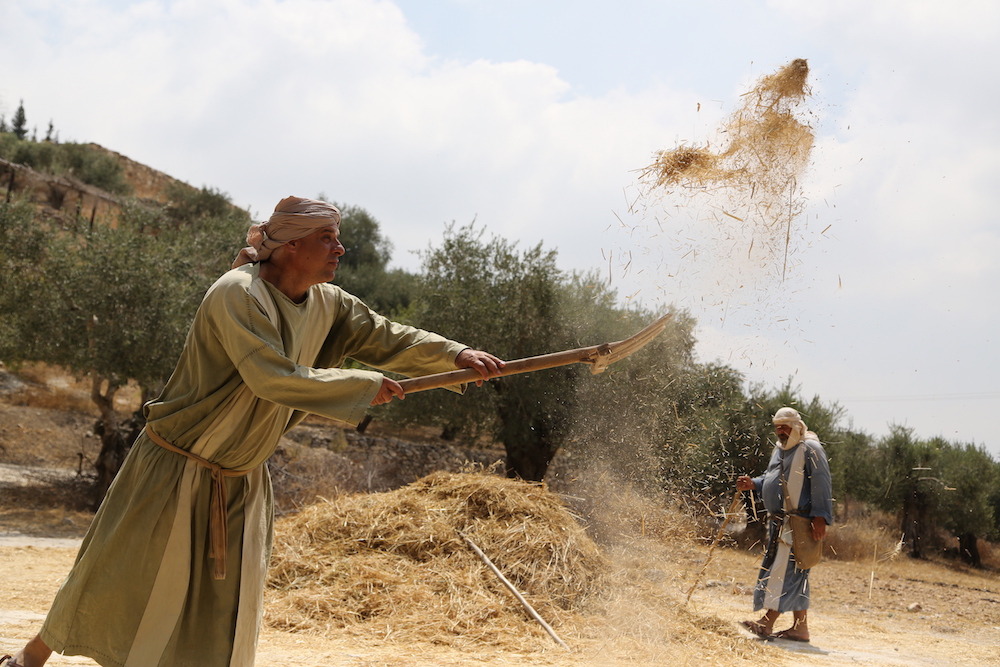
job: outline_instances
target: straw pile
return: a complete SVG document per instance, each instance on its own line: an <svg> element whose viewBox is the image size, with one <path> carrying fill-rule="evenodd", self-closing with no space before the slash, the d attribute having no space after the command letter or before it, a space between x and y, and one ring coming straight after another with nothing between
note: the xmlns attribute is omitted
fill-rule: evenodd
<svg viewBox="0 0 1000 667"><path fill-rule="evenodd" d="M490 570L466 545L458 531L474 541L552 627L557 627L599 589L609 564L557 497L542 486L479 472L455 474L437 472L390 493L349 495L316 504L278 523L269 579L268 623L274 627L307 633L339 628L362 635L376 633L401 641L416 640L459 646L488 644L523 649L551 641Z"/></svg>

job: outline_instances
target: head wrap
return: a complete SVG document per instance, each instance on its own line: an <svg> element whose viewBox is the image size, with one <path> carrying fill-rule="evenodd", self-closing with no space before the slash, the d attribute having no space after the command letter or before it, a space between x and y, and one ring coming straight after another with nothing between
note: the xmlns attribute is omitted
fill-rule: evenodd
<svg viewBox="0 0 1000 667"><path fill-rule="evenodd" d="M813 439L819 439L809 430L799 414L795 409L788 407L782 407L774 414L773 421L773 425L787 425L791 427L791 431L785 443L779 443L782 449L788 450L797 445L800 441L809 437Z"/></svg>
<svg viewBox="0 0 1000 667"><path fill-rule="evenodd" d="M332 204L322 201L290 196L280 201L268 221L251 226L246 237L248 246L242 249L232 265L235 268L244 264L267 260L274 249L290 241L299 239L329 225L339 225L341 220L340 211Z"/></svg>

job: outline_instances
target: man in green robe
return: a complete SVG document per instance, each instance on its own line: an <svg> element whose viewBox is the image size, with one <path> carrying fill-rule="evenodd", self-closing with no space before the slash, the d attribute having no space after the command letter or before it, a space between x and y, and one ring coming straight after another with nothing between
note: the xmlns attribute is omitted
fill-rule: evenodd
<svg viewBox="0 0 1000 667"><path fill-rule="evenodd" d="M357 425L368 407L404 397L402 386L379 372L339 368L348 356L378 369L414 376L472 367L485 379L499 374L503 360L429 332L394 323L368 309L360 300L330 283L345 250L339 240L340 212L327 202L291 197L281 200L269 221L252 227L235 265L210 288L194 319L179 361L161 396L144 407L147 422L107 495L37 637L5 665L12 667L40 667L53 652L88 656L106 667L252 667L262 615L263 589L273 534L272 489L265 463L283 435L310 413Z"/></svg>

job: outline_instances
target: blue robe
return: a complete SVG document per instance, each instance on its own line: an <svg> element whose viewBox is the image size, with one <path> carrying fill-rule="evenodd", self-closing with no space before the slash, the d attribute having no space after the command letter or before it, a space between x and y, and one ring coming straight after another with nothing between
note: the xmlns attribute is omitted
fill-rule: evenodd
<svg viewBox="0 0 1000 667"><path fill-rule="evenodd" d="M792 551L790 531L782 519L784 511L784 501L781 478L784 471L790 496L799 498L794 508L804 516L824 518L828 526L832 523L832 481L825 451L817 440L807 439L786 451L776 446L764 475L753 479L755 489L760 496L768 513L768 545L754 592L754 610L769 609L785 612L808 609L810 600L809 570L797 569Z"/></svg>

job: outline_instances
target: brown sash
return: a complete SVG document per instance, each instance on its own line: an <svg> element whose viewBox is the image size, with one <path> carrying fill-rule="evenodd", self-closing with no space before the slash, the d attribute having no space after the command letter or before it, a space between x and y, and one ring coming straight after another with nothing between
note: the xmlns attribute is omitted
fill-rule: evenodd
<svg viewBox="0 0 1000 667"><path fill-rule="evenodd" d="M215 463L177 447L159 436L147 424L145 431L153 442L167 450L182 455L211 470L212 486L210 501L209 530L209 556L215 560L213 576L217 580L225 579L228 536L226 477L239 477L244 476L253 470L240 471L225 469Z"/></svg>

